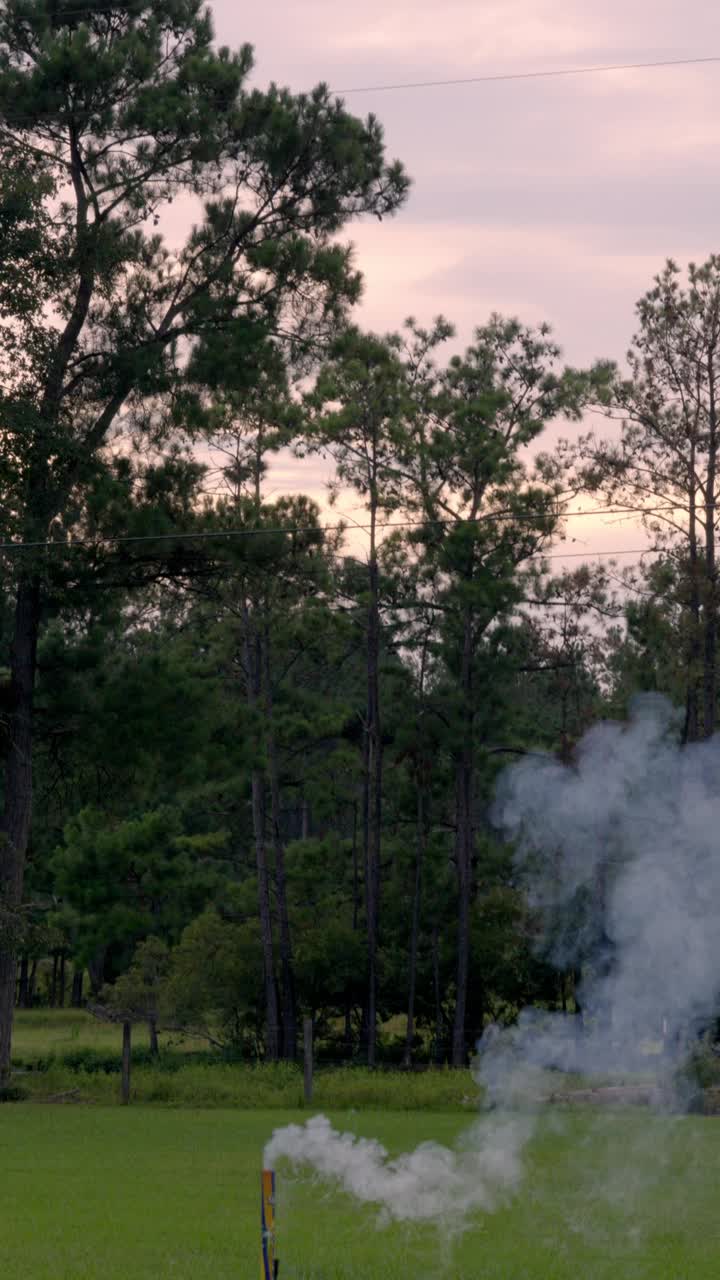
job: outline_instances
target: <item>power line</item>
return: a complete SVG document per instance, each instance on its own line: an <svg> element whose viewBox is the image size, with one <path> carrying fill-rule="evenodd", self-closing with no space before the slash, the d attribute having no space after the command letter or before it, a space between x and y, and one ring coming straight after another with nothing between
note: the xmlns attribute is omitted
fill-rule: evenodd
<svg viewBox="0 0 720 1280"><path fill-rule="evenodd" d="M458 78L378 84L335 89L330 92L342 94L397 91L487 83L580 76L634 70L669 68L720 63L720 55L703 57L683 58L621 64L612 64L549 70L493 74Z"/></svg>
<svg viewBox="0 0 720 1280"><path fill-rule="evenodd" d="M126 544L180 540L202 541L238 537L285 534L327 533L351 530L370 531L373 526L369 523L340 523L318 526L282 526L244 527L221 530L207 530L135 535L99 535L94 538L60 540L54 539L27 541L0 541L0 550L47 549L68 550L105 544ZM480 525L511 521L518 523L537 521L542 513L524 515L501 510L476 518L419 519L404 521L381 521L375 523L375 529L408 529L428 527L452 527L458 525ZM655 507L604 507L557 514L558 520L597 516L641 514L645 515L685 510L677 505L668 504Z"/></svg>
<svg viewBox="0 0 720 1280"><path fill-rule="evenodd" d="M542 552L538 553L543 559L568 559L573 558L590 559L596 557L611 557L632 555L659 554L656 548L646 546L642 548L636 548L612 550L606 550L602 549L583 552L556 552L548 554Z"/></svg>
<svg viewBox="0 0 720 1280"><path fill-rule="evenodd" d="M499 73L484 75L410 82L395 82L328 89L330 93L347 95L363 93L396 91L532 80L574 77L635 70L669 69L689 66L708 65L720 63L720 54L711 56L658 60L619 64L609 64L537 71ZM25 125L32 126L43 123L34 117L16 117L7 127L11 128ZM87 13L87 9L64 9L63 14Z"/></svg>
<svg viewBox="0 0 720 1280"><path fill-rule="evenodd" d="M341 522L333 525L311 526L273 526L234 528L222 530L180 531L166 533L131 535L100 535L94 538L75 538L62 541L55 539L27 541L0 541L0 551L46 550L65 551L109 545L120 545L182 541L211 541L268 535L297 535L313 533L322 534L348 531L348 525ZM536 516L515 516L511 513L498 512L477 519L444 519L378 522L374 527L378 530L393 529L452 528L458 526L477 526L515 520L521 523L540 519ZM606 514L629 514L628 509L600 509L596 511L584 511L568 514L560 519ZM637 554L635 550L603 551L596 553L567 553L567 556L580 557L587 554ZM370 531L371 524L352 524L349 530ZM677 510L673 507L650 509L653 510ZM647 551L652 549L646 547L638 550Z"/></svg>
<svg viewBox="0 0 720 1280"><path fill-rule="evenodd" d="M659 69L711 64L720 62L720 55L707 55L699 57L661 59L619 64L606 64L536 71L497 73L484 75L410 82L397 82L329 89L331 93L346 94L410 90L471 84L503 82L590 75L632 70ZM56 14L37 15L58 19L61 25L62 17L83 15L88 18L114 16L122 11L122 5L109 4L105 10L93 12L90 6L61 6Z"/></svg>
<svg viewBox="0 0 720 1280"><path fill-rule="evenodd" d="M539 516L530 514L524 515L506 510L501 510L476 518L475 522L461 517L442 520L438 519L382 522L376 524L376 528L390 528L421 527L425 525L450 525L468 523L489 523L506 520L514 521L518 523L537 520ZM585 517L604 516L627 516L635 514L649 515L670 512L684 512L687 508L674 504L666 504L653 507L638 506L616 507L603 507L555 513L558 520L565 520ZM370 530L370 524L360 524L353 522L351 528L362 530ZM338 525L324 526L330 531L344 526Z"/></svg>

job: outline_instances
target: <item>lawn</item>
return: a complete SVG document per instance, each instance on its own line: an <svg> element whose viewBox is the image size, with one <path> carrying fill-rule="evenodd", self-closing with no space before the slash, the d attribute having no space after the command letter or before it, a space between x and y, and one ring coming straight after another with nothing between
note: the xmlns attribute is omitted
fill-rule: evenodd
<svg viewBox="0 0 720 1280"><path fill-rule="evenodd" d="M715 1280L720 1273L720 1220L716 1211L720 1177L720 1122L711 1119L655 1117L639 1110L620 1114L546 1111L528 1154L527 1176L520 1194L496 1215L476 1217L460 1237L428 1227L380 1226L373 1208L359 1208L329 1186L279 1175L280 1280L407 1280L485 1280ZM4 1280L245 1280L258 1276L258 1174L263 1144L275 1125L307 1117L301 1113L21 1104L0 1107L0 1274ZM331 1116L337 1126L380 1139L396 1153L428 1137L447 1143L456 1139L468 1123L460 1115L348 1112Z"/></svg>

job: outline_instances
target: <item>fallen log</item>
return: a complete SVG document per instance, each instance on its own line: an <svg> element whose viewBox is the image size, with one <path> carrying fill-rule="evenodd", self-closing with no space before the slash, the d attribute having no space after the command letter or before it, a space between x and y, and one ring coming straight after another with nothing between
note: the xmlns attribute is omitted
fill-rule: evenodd
<svg viewBox="0 0 720 1280"><path fill-rule="evenodd" d="M612 1086L600 1086L567 1091L560 1091L550 1094L547 1101L555 1103L627 1106L660 1106L663 1100L662 1091L655 1085L616 1085Z"/></svg>
<svg viewBox="0 0 720 1280"><path fill-rule="evenodd" d="M82 1102L79 1088L73 1088L73 1089L50 1095L48 1095L38 1098L38 1101L49 1103L61 1103Z"/></svg>

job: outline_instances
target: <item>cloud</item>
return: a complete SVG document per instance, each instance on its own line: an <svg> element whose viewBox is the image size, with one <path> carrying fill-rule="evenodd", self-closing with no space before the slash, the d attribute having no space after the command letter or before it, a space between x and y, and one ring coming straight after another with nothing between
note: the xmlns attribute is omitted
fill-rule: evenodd
<svg viewBox="0 0 720 1280"><path fill-rule="evenodd" d="M365 274L364 323L377 331L398 327L408 313L425 323L441 312L457 326L461 346L470 340L475 327L485 322L492 311L515 315L529 323L550 322L567 358L574 363L585 363L601 356L622 359L635 327L634 304L664 260L662 252L624 251L601 235L593 242L592 228L569 225L518 226L459 224L447 221L408 225L400 219L386 226L364 225L354 230L353 239Z"/></svg>
<svg viewBox="0 0 720 1280"><path fill-rule="evenodd" d="M379 82L377 74L369 80L365 73L381 71L384 80L389 72L457 73L467 75L492 72L688 56L704 51L717 36L716 10L710 0L701 0L693 6L691 16L672 0L634 0L632 7L615 0L593 8L584 0L485 0L481 6L470 0L445 0L440 22L436 0L368 0L361 6L338 5L334 0L305 0L301 11L288 0L271 0L260 7L240 8L229 0L215 0L213 7L220 39L233 43L248 40L256 44L263 74L276 77L278 65L304 74L309 66L317 66L319 77L340 85L335 73L347 71L358 73L361 79L342 79L342 85Z"/></svg>
<svg viewBox="0 0 720 1280"><path fill-rule="evenodd" d="M585 43L587 27L578 14L571 11L573 6L559 6L551 0L540 0L529 7L527 0L498 0L478 5L462 0L447 0L439 23L436 0L408 0L391 6L376 0L358 12L358 24L354 27L344 22L342 31L331 37L331 47L352 50L354 54L367 48L386 56L390 50L406 62L427 56L462 66L499 58L506 60L518 56L565 56L576 53Z"/></svg>

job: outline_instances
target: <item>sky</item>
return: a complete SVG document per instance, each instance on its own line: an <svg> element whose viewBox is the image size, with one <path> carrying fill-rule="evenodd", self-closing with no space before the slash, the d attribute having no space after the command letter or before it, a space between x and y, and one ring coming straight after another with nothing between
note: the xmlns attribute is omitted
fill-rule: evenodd
<svg viewBox="0 0 720 1280"><path fill-rule="evenodd" d="M582 364L599 357L623 358L634 329L634 306L668 256L685 265L720 249L718 158L720 138L720 64L615 72L598 75L388 91L349 91L393 83L720 55L720 7L711 0L608 0L594 7L585 0L415 0L365 0L361 6L341 0L272 0L246 7L233 0L213 0L218 42L234 46L247 41L256 48L255 84L276 81L300 92L322 80L339 91L356 114L374 113L383 122L389 156L401 158L415 183L408 203L394 220L367 219L348 228L366 284L358 322L379 332L398 328L410 313L424 324L441 312L456 325L463 346L493 310L529 322L549 321L569 363ZM579 550L637 546L638 528L586 519L573 523ZM272 478L280 491L300 487L321 497L322 475L283 457ZM343 494L342 509L350 511L354 503Z"/></svg>

